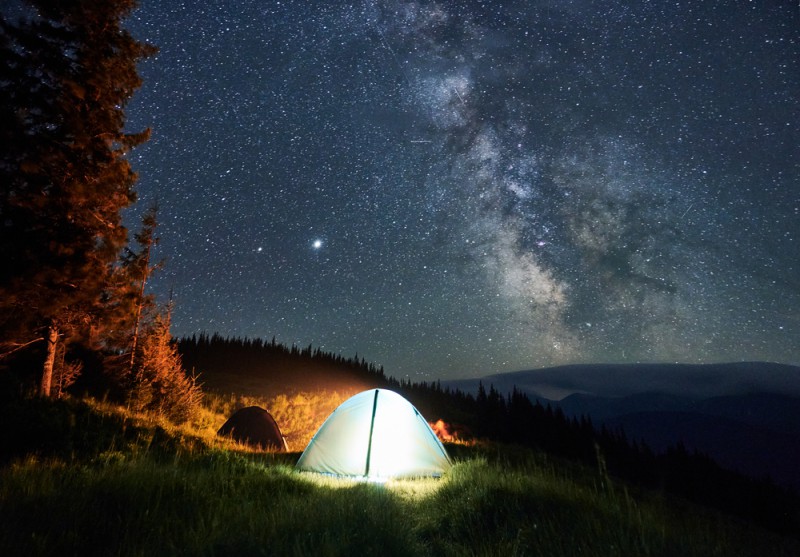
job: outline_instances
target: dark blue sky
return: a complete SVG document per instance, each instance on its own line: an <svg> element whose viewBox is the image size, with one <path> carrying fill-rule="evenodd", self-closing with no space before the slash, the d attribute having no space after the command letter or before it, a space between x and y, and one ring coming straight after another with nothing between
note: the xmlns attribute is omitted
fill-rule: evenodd
<svg viewBox="0 0 800 557"><path fill-rule="evenodd" d="M162 50L140 68L145 82L128 109L130 128L152 127L153 139L132 154L141 202L129 219L157 198L161 206L160 251L168 265L151 286L161 297L175 289L174 334L205 332L268 338L368 358L399 378L462 377L575 362L704 362L763 360L800 364L800 10L796 2L627 2L623 1L411 2L207 1L145 0L127 27Z"/></svg>

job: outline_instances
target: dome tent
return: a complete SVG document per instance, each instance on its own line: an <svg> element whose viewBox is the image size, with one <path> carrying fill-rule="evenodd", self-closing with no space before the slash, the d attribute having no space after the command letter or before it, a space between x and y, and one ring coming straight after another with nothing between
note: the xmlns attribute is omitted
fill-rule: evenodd
<svg viewBox="0 0 800 557"><path fill-rule="evenodd" d="M230 437L236 441L250 446L267 450L282 451L287 449L285 441L276 422L270 413L266 410L257 406L249 406L236 411L223 425L218 431L217 435Z"/></svg>
<svg viewBox="0 0 800 557"><path fill-rule="evenodd" d="M452 465L443 446L420 413L403 397L392 391L381 389L360 392L344 402L332 413L318 430L297 462L297 469L335 475L376 479L431 476L439 476Z"/></svg>

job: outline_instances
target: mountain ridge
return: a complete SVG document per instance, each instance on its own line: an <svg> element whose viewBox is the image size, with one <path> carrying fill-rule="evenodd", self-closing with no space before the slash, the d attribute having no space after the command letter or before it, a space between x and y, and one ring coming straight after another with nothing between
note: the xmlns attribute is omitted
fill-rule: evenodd
<svg viewBox="0 0 800 557"><path fill-rule="evenodd" d="M660 363L628 364L575 364L546 368L499 373L476 378L446 380L440 381L443 385L469 392L476 392L479 383L492 384L499 392L509 392L515 388L533 397L556 401L576 393L590 394L598 396L617 397L648 392L683 395L699 399L756 392L772 392L800 396L800 367L787 364L768 362L733 362L708 364Z"/></svg>
<svg viewBox="0 0 800 557"><path fill-rule="evenodd" d="M678 445L706 454L725 467L757 478L768 476L778 483L800 490L800 367L766 362L745 362L725 364L632 364L573 365L492 375L477 379L442 381L443 386L475 393L481 383L487 388L491 385L500 393L509 393L516 389L542 404L558 408L569 418L589 417L596 426L623 431L629 439L645 443L657 453Z"/></svg>

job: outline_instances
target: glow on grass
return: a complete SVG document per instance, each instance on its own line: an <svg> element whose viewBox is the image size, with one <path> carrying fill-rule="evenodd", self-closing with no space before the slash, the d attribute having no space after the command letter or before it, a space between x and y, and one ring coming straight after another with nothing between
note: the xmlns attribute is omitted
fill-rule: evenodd
<svg viewBox="0 0 800 557"><path fill-rule="evenodd" d="M447 478L411 478L395 479L336 476L325 474L301 472L296 474L297 478L316 487L328 489L346 489L365 484L371 485L378 489L385 489L406 500L417 501L424 499L433 495L447 483Z"/></svg>

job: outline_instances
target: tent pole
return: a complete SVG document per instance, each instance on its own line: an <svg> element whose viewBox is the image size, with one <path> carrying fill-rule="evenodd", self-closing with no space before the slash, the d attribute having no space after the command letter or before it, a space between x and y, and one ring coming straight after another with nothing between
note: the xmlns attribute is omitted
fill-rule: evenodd
<svg viewBox="0 0 800 557"><path fill-rule="evenodd" d="M376 413L378 396L379 390L376 388L374 397L372 413L371 417L369 437L368 444L368 448L366 458L365 477L369 477L372 442L374 427L374 422Z"/></svg>

